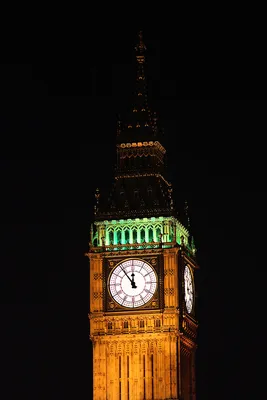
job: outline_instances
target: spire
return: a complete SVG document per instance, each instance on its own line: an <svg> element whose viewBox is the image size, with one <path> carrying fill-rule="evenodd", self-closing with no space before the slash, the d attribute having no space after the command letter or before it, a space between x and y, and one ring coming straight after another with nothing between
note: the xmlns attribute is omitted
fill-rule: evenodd
<svg viewBox="0 0 267 400"><path fill-rule="evenodd" d="M136 77L135 102L134 106L133 111L139 114L135 115L143 120L145 119L147 123L149 123L150 117L148 114L147 96L147 92L145 72L145 57L146 47L143 41L143 35L141 30L138 35L139 37L139 43L135 46L136 56ZM142 114L142 118L141 116L140 112Z"/></svg>
<svg viewBox="0 0 267 400"><path fill-rule="evenodd" d="M138 35L138 41L135 47L136 69L136 76L135 89L133 94L132 105L128 117L125 121L124 129L121 129L121 134L117 135L117 140L120 142L134 142L155 140L157 129L157 119L155 115L153 116L148 105L147 96L147 85L145 73L145 68L146 60L145 56L146 50L146 45L144 44L142 31L140 31Z"/></svg>
<svg viewBox="0 0 267 400"><path fill-rule="evenodd" d="M138 40L135 49L134 57L135 61L135 88L129 110L122 122L119 116L117 116L117 124L116 147L117 158L115 169L115 179L108 198L101 196L99 190L96 191L96 197L95 214L97 219L106 218L118 219L125 218L130 218L133 214L137 217L148 216L164 216L175 215L176 211L174 207L172 196L172 188L169 182L164 178L165 170L165 164L164 159L166 151L159 141L157 117L156 113L151 113L147 100L147 91L145 70L146 64L146 47L143 40L143 34L139 31Z"/></svg>

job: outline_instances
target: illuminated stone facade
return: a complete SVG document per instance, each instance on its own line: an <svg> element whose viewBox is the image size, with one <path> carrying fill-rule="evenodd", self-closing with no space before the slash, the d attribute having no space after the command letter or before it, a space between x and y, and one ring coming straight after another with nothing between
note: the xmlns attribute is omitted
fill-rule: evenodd
<svg viewBox="0 0 267 400"><path fill-rule="evenodd" d="M126 133L119 127L117 151L118 158L113 190L108 201L101 202L100 190L96 192L95 220L91 229L88 257L90 268L90 338L93 344L93 390L94 400L156 400L165 399L196 400L195 385L195 359L197 328L195 313L195 296L194 277L197 266L195 255L196 251L188 228L179 221L173 204L171 184L163 177L164 158L165 150L155 138L157 134L154 120L150 118L146 102L140 103L139 98L145 94L143 63L145 47L140 34L140 41L137 47L137 81L143 81L137 88L138 101L132 111L134 117L126 126ZM116 301L109 288L109 279L116 266L124 260L137 259L151 266L156 276L156 290L153 296L147 303L140 294L142 305L137 307L126 307ZM124 279L129 288L131 294L125 294L125 299L135 295L134 277L130 278L131 267L121 271L120 281ZM188 289L184 281L184 272L187 265L193 284ZM191 303L190 314L186 304L186 295ZM144 273L144 288L150 279ZM136 133L133 126L144 131ZM137 276L140 270L135 270Z"/></svg>

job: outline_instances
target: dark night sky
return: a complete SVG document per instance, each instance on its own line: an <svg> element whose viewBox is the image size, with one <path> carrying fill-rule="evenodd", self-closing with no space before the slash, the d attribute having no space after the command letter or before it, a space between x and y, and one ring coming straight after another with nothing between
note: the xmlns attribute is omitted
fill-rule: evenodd
<svg viewBox="0 0 267 400"><path fill-rule="evenodd" d="M4 269L2 314L7 320L6 372L15 391L42 398L90 398L91 349L88 340L88 261L85 256L93 212L95 189L110 183L115 156L116 115L127 111L135 79L134 50L139 26L135 24L102 28L101 32L89 31L76 22L75 29L65 36L58 33L45 49L37 44L32 62L1 65L3 106L1 110L1 146L3 246L2 254ZM159 116L159 125L163 127L169 177L174 187L174 197L178 203L187 197L192 228L198 252L198 302L199 330L197 360L197 400L246 398L259 388L262 384L256 373L262 336L261 303L263 296L263 265L258 254L264 250L262 230L265 151L263 147L263 136L266 132L266 102L260 100L263 85L261 57L244 35L241 39L238 33L227 36L219 28L210 35L210 29L197 26L195 31L181 27L160 27L147 23L143 28L147 52L147 72L149 92L149 103ZM254 56L255 63L248 62ZM49 396L43 394L48 389Z"/></svg>

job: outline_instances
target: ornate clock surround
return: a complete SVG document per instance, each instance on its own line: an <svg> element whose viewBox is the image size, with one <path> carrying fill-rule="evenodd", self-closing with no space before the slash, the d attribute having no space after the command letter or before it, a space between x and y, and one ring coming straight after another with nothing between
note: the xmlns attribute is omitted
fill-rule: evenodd
<svg viewBox="0 0 267 400"><path fill-rule="evenodd" d="M104 257L103 267L104 271L103 272L103 296L104 306L103 308L105 312L133 312L137 313L141 310L151 310L160 309L164 308L164 290L163 285L164 277L163 258L162 254L152 255L148 256L143 254L137 254L133 255L128 255L116 257ZM111 296L108 289L108 279L111 272L114 267L121 262L132 258L139 259L147 262L152 265L157 275L158 281L158 285L155 294L150 301L146 304L137 308L127 308L117 304Z"/></svg>
<svg viewBox="0 0 267 400"><path fill-rule="evenodd" d="M185 334L184 326L188 323L195 325L196 321L196 291L195 276L194 271L199 268L195 261L189 255L185 250L180 250L178 258L179 270L179 274L181 277L181 289L179 292L179 302L182 306L180 316L180 326ZM184 272L187 265L192 275L193 293L193 298L192 309L190 313L188 312L185 301L185 293Z"/></svg>

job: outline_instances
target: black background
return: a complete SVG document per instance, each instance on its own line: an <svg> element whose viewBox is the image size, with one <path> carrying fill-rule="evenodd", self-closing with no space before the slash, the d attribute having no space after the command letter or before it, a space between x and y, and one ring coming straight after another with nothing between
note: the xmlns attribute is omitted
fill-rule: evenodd
<svg viewBox="0 0 267 400"><path fill-rule="evenodd" d="M160 127L164 128L163 142L167 150L168 177L173 184L175 201L179 205L187 198L192 231L198 251L197 258L200 268L197 278L199 328L196 373L198 400L211 399L261 398L256 394L264 385L258 365L266 358L262 355L264 315L264 259L265 247L263 231L265 147L264 140L266 133L265 70L261 46L261 24L255 28L239 19L219 21L215 19L200 20L188 14L169 23L162 17L146 19L142 25L130 20L126 11L121 21L89 13L88 21L82 10L78 17L56 17L53 26L46 24L41 35L35 36L36 29L29 29L29 37L17 35L15 42L17 59L1 66L1 144L2 240L1 263L3 268L1 313L5 335L3 341L4 367L8 392L35 398L91 399L91 346L88 340L88 259L83 255L88 249L90 225L93 217L94 191L111 181L115 157L116 114L123 116L128 109L135 80L134 48L138 31L142 27L147 50L147 68L149 103L158 114Z"/></svg>

